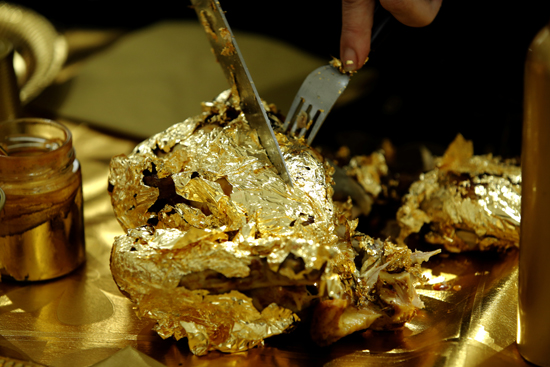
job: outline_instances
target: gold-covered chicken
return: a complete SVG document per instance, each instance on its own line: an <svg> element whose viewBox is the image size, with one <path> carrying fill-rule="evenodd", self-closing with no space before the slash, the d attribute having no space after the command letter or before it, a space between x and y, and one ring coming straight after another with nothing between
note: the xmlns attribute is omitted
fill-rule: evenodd
<svg viewBox="0 0 550 367"><path fill-rule="evenodd" d="M156 331L163 337L187 338L192 352L201 356L209 351L238 352L262 344L265 338L289 331L300 320L311 319L311 336L323 346L358 330L398 328L414 316L417 309L424 306L413 288L421 278L419 265L435 253L413 252L385 241L375 240L356 231L357 221L350 221L332 201L332 168L318 153L301 140L282 134L274 106L266 106L295 187L288 187L276 173L257 137L227 90L212 102L203 104L204 113L173 126L138 145L130 155L113 157L110 165L109 190L116 217L128 234L116 238L112 251L111 268L115 280L121 291L135 303L138 315L157 320Z"/></svg>
<svg viewBox="0 0 550 367"><path fill-rule="evenodd" d="M521 167L515 162L502 160L491 155L473 155L473 143L458 135L442 157L438 159L436 168L422 175L419 180L412 184L408 193L404 198L403 205L396 214L401 230L398 241L405 242L412 233L421 233L425 225L429 228L423 239L430 243L444 246L449 252L457 252L495 249L500 250L519 246L519 240L521 201Z"/></svg>

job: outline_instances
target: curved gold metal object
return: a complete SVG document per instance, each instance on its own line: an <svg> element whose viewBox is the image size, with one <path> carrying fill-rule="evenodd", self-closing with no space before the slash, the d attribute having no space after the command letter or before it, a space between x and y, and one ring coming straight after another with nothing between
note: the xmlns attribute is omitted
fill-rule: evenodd
<svg viewBox="0 0 550 367"><path fill-rule="evenodd" d="M14 67L14 49L13 45L9 40L0 38L0 121L14 119L20 116L21 112L21 104L18 83ZM0 148L0 155L8 155L1 146Z"/></svg>
<svg viewBox="0 0 550 367"><path fill-rule="evenodd" d="M12 43L15 50L25 61L23 70L16 69L19 81L21 103L24 105L34 98L45 88L51 84L63 65L67 57L68 47L65 37L59 34L53 25L41 15L27 8L7 3L0 3L0 38L6 39Z"/></svg>

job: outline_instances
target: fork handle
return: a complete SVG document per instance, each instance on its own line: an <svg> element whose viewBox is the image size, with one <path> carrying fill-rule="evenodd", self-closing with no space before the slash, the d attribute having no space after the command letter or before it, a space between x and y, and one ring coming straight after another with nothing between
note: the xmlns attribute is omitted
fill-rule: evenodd
<svg viewBox="0 0 550 367"><path fill-rule="evenodd" d="M388 11L381 6L379 1L376 1L374 13L373 18L373 26L371 34L371 52L375 50L387 37L389 33L388 30L396 20L389 11Z"/></svg>

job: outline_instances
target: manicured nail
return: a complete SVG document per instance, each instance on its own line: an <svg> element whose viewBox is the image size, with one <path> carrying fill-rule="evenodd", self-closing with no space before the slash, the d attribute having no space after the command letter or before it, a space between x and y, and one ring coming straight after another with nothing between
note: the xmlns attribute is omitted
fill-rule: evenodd
<svg viewBox="0 0 550 367"><path fill-rule="evenodd" d="M356 54L354 50L349 48L344 50L342 57L343 64L345 72L346 71L353 71L357 69L356 58Z"/></svg>
<svg viewBox="0 0 550 367"><path fill-rule="evenodd" d="M369 61L369 57L367 57L363 64L364 65Z"/></svg>

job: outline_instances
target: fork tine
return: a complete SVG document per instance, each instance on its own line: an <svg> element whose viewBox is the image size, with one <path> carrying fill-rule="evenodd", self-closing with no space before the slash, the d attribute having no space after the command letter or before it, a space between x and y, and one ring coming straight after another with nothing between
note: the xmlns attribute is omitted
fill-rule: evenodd
<svg viewBox="0 0 550 367"><path fill-rule="evenodd" d="M308 145L311 145L312 142L319 130L327 115L328 115L328 111L325 111L321 109L316 112L316 113L313 119L312 118L313 127L309 133L307 141Z"/></svg>
<svg viewBox="0 0 550 367"><path fill-rule="evenodd" d="M292 127L291 133L295 134L297 129L298 131L299 129L299 133L298 137L303 137L309 127L309 122L311 121L310 116L312 108L312 105L309 105L305 110L303 109L298 113Z"/></svg>
<svg viewBox="0 0 550 367"><path fill-rule="evenodd" d="M290 124L296 120L298 114L302 107L305 102L304 98L298 98L299 93L296 98L294 100L285 119L284 125L283 126L283 130L286 131L289 129Z"/></svg>

